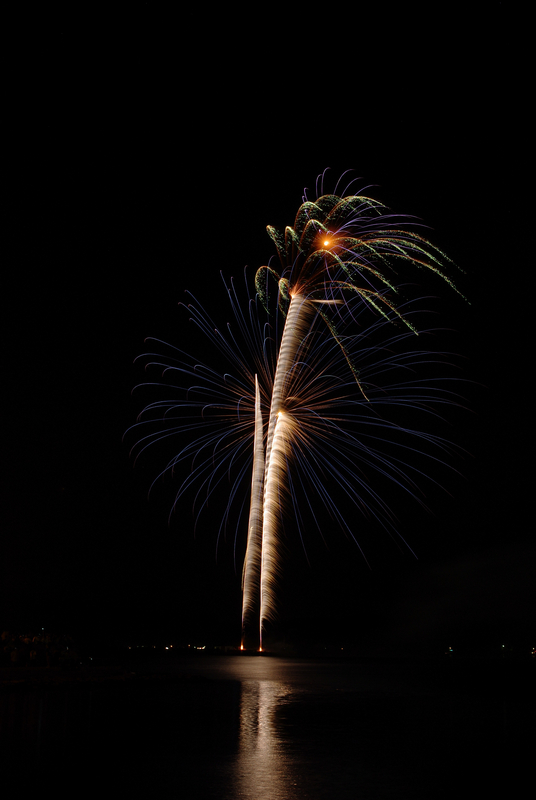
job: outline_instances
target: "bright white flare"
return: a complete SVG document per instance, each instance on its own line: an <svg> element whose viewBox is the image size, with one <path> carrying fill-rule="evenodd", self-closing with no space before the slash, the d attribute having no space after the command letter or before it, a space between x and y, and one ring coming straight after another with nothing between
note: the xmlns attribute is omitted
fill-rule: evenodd
<svg viewBox="0 0 536 800"><path fill-rule="evenodd" d="M287 444L292 418L285 414L285 401L290 380L298 351L308 332L315 310L307 298L299 294L294 294L291 299L287 314L279 353L274 381L268 428L264 478L264 499L261 548L262 552L260 584L261 588L260 631L261 647L264 622L273 617L275 610L275 588L279 571L278 556L280 549L280 520L282 493L286 484L287 458Z"/></svg>

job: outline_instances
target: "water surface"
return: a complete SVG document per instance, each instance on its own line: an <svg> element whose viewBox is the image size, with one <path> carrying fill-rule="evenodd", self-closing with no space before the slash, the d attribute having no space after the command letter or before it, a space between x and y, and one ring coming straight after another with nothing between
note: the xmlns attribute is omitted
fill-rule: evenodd
<svg viewBox="0 0 536 800"><path fill-rule="evenodd" d="M441 662L300 660L269 657L200 657L159 664L156 678L106 685L9 691L0 694L2 759L26 787L45 778L73 787L81 797L106 788L118 792L165 792L167 797L263 800L374 798L447 798L463 789L480 792L503 785L511 790L532 758L534 714L533 697L504 688L505 674L497 670L488 675L479 665L467 668Z"/></svg>

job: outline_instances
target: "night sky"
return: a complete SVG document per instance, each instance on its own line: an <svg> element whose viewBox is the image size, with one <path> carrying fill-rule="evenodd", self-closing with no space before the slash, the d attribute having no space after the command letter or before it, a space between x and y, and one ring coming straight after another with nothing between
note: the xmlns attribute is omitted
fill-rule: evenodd
<svg viewBox="0 0 536 800"><path fill-rule="evenodd" d="M457 282L472 304L467 305L439 285L441 322L452 329L450 344L461 356L467 412L452 412L451 439L469 453L453 463L461 474L441 472L445 492L427 487L430 514L406 502L393 509L419 560L399 550L384 532L355 517L372 552L372 572L339 530L326 531L327 547L312 536L309 567L299 546L290 546L280 638L377 643L384 637L398 645L432 639L447 645L476 637L522 641L535 637L535 544L528 514L529 369L530 262L524 245L527 177L522 65L515 44L516 21L501 3L491 3L485 19L441 22L425 40L409 25L372 40L361 33L320 40L270 24L242 39L227 16L202 24L193 13L168 21L140 4L128 19L47 19L22 35L12 67L7 182L8 253L4 263L3 322L4 447L1 454L0 629L47 629L130 640L157 637L235 642L239 639L241 540L235 569L232 537L216 551L218 503L201 520L194 538L190 499L167 524L174 486L160 485L148 501L148 486L161 465L156 454L134 469L122 436L142 407L131 387L144 379L142 367L133 363L148 335L193 347L192 331L178 305L191 290L223 326L230 317L219 272L242 279L244 268L265 265L273 250L264 226L291 224L304 192L327 166L335 178L348 168L396 211L417 215L430 226L429 238L467 272Z"/></svg>

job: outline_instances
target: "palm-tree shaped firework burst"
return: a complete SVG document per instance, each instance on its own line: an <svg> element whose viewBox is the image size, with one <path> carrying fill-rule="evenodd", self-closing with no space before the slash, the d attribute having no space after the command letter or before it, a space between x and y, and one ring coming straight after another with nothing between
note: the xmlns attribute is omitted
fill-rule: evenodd
<svg viewBox="0 0 536 800"><path fill-rule="evenodd" d="M423 430L405 429L385 416L385 409L405 403L428 413L435 404L453 401L447 392L432 382L423 384L413 378L414 367L429 359L429 353L407 345L417 334L414 304L400 299L401 278L409 267L428 269L455 288L445 271L446 256L417 233L407 229L408 219L392 216L382 204L364 194L331 194L318 191L316 201L303 200L293 225L282 232L268 226L281 265L279 273L271 266L261 267L256 274L257 299L249 301L249 314L244 315L234 285L227 289L244 347L238 347L236 335L222 336L197 304L189 305L193 321L235 369L234 375L197 364L188 353L171 348L174 355L147 362L164 368L164 374L197 379L180 399L159 400L146 406L137 425L148 425L148 433L134 445L138 455L151 444L185 432L192 436L162 471L175 471L186 457L192 460L191 472L179 488L177 499L194 483L209 497L233 464L237 470L224 517L225 524L243 481L251 483L247 545L243 571L242 632L258 618L260 648L266 624L274 618L281 565L283 508L292 506L299 524L299 488L309 483L330 512L353 537L321 477L329 471L342 492L362 508L375 507L375 515L388 527L389 511L368 480L359 475L355 461L389 477L414 495L409 438L445 449L446 443ZM276 287L277 307L284 321L280 338L261 319L260 298L268 314L273 306L270 286ZM380 445L394 439L400 449L400 458L386 455ZM411 370L411 380L400 380L400 370ZM202 415L193 422L192 410Z"/></svg>

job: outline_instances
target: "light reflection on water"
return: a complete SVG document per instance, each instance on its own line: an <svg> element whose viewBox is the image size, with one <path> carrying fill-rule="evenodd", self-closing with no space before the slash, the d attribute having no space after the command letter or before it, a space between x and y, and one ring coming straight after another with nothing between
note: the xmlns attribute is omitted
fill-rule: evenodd
<svg viewBox="0 0 536 800"><path fill-rule="evenodd" d="M283 703L291 688L283 684L263 680L258 682L246 681L241 686L239 741L235 762L231 767L233 778L235 798L271 797L275 799L290 797L290 787L295 784L290 774L291 770L286 755L284 743L279 736L274 717L276 707Z"/></svg>
<svg viewBox="0 0 536 800"><path fill-rule="evenodd" d="M245 800L265 798L276 800L286 800L307 795L296 794L299 781L294 769L295 765L287 743L281 735L281 711L291 698L301 693L298 664L280 659L247 656L242 658L224 659L210 665L210 674L221 678L238 680L240 685L239 731L236 746L217 771L217 781L221 798L241 798ZM204 663L198 666L204 672Z"/></svg>

